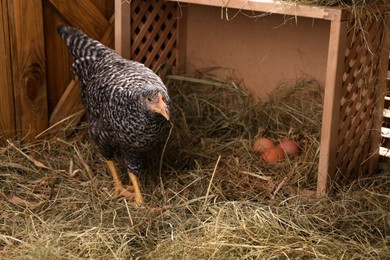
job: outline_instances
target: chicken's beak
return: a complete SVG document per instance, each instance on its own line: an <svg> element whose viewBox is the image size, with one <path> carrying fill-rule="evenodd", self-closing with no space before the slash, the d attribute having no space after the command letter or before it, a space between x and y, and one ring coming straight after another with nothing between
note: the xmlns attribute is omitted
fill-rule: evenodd
<svg viewBox="0 0 390 260"><path fill-rule="evenodd" d="M157 113L159 113L163 116L169 121L170 120L170 116L166 103L164 102L162 94L159 91L158 95L158 99L157 103L152 104L151 109L153 111Z"/></svg>

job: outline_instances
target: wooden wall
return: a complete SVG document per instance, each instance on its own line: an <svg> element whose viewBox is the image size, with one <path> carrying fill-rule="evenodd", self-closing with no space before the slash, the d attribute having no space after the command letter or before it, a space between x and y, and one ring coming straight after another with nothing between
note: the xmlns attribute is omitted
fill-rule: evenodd
<svg viewBox="0 0 390 260"><path fill-rule="evenodd" d="M76 123L82 115L82 113L76 113L83 110L80 100L80 89L77 81L72 80L70 69L71 60L66 47L56 33L56 28L58 24L65 23L79 28L92 37L99 40L104 44L110 47L114 48L114 15L114 1L106 0L85 0L81 1L73 0L68 1L50 0L43 0L44 11L45 23L45 41L47 46L46 53L48 72L48 76L47 81L49 86L48 97L48 105L50 114L49 123L51 127L70 115L77 114L73 119Z"/></svg>
<svg viewBox="0 0 390 260"><path fill-rule="evenodd" d="M43 25L42 6L40 0L33 0L29 1L17 0L9 1L1 0L2 11L2 15L1 19L3 22L2 32L4 56L2 57L4 66L2 70L4 71L7 79L5 82L1 81L1 91L7 95L1 97L1 113L4 120L0 126L4 127L6 137L11 137L17 133L23 138L30 140L40 131L46 129L48 125L47 112L45 51L43 33Z"/></svg>
<svg viewBox="0 0 390 260"><path fill-rule="evenodd" d="M56 32L56 28L59 24L64 23L76 26L86 32L91 36L95 38L100 39L108 27L109 21L114 12L114 1L106 0L81 1L75 0L62 1L54 0L43 0L43 6L46 52L47 75L48 91L48 103L49 111L53 111L58 102L65 91L72 77L71 71L69 70L72 60L68 54L68 50Z"/></svg>
<svg viewBox="0 0 390 260"><path fill-rule="evenodd" d="M269 93L276 87L287 82L294 84L299 78L310 77L315 78L324 87L325 81L329 38L330 22L326 20L279 15L261 16L262 13L248 12L249 17L232 9L227 9L230 19L221 19L221 7L216 7L193 4L182 8L186 13L187 22L180 32L181 37L185 37L186 44L184 52L186 72L190 74L200 68L222 68L219 72L221 78L232 76L242 78L246 87L254 94L261 98L267 98Z"/></svg>
<svg viewBox="0 0 390 260"><path fill-rule="evenodd" d="M2 130L2 134L4 138L8 138L13 136L15 129L14 99L12 79L12 72L10 58L11 52L10 47L8 25L8 12L7 3L5 0L1 0L0 7L0 90L2 94L1 96L0 109L0 129Z"/></svg>
<svg viewBox="0 0 390 260"><path fill-rule="evenodd" d="M57 0L0 0L0 92L0 139L3 143L5 139L18 137L30 141L41 132L54 125L66 116L83 109L80 102L80 93L77 81L72 80L72 76L69 69L72 61L66 47L56 32L57 24L64 23L78 27L91 36L102 41L108 46L113 47L113 27L114 1L108 0L69 0L65 1Z"/></svg>

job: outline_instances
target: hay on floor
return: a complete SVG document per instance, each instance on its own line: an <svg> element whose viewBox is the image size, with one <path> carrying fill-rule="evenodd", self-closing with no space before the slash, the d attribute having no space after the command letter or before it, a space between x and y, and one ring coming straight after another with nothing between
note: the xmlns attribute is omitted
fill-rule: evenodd
<svg viewBox="0 0 390 260"><path fill-rule="evenodd" d="M134 208L129 201L112 199L113 185L103 159L88 137L84 123L69 136L69 129L51 139L41 139L28 145L8 140L7 145L0 149L0 259L122 259L139 258L164 259L188 258L193 259L259 258L352 259L383 259L390 255L390 219L389 209L390 175L386 173L353 182L330 197L317 200L301 195L302 191L314 190L318 165L319 144L322 104L322 90L314 80L302 79L294 86L282 85L265 101L254 100L234 79L220 80L204 74L200 77L166 76L174 107L172 134L165 151L160 181L159 170L161 148L151 152L148 167L141 178L147 203L143 208ZM300 155L273 165L265 165L251 149L253 138L265 136L276 141L288 138L295 140L303 150ZM275 189L285 179L283 186L275 194Z"/></svg>

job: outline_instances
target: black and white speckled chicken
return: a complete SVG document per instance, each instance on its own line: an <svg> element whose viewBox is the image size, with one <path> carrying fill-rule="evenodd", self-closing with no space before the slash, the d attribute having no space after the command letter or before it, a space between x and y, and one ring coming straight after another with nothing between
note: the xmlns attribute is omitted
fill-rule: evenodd
<svg viewBox="0 0 390 260"><path fill-rule="evenodd" d="M82 97L88 120L89 133L105 158L114 182L115 191L114 195L118 197L133 197L138 204L144 201L137 176L142 168L142 163L145 153L152 148L160 138L162 131L170 117L169 107L170 103L167 90L161 79L151 70L140 63L124 59L112 50L99 42L90 38L80 30L66 25L61 25L56 29L68 47L74 58L73 69L80 81ZM123 155L134 193L122 185L113 161L115 155Z"/></svg>

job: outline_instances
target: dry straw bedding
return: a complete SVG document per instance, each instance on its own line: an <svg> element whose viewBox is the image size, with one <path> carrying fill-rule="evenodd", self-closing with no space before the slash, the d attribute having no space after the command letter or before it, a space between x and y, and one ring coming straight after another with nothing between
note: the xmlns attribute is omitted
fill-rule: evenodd
<svg viewBox="0 0 390 260"><path fill-rule="evenodd" d="M151 152L149 167L141 177L147 202L146 207L134 208L129 201L112 199L113 185L103 159L88 137L84 123L69 136L69 129L53 137L26 144L9 141L0 149L0 259L233 259L387 259L390 254L390 228L389 207L390 175L385 172L353 183L324 199L312 199L299 194L314 188L317 169L322 101L322 92L315 81L308 79L301 80L293 87L281 86L271 95L268 102L255 101L234 80L221 81L203 74L202 78L173 76L165 78L174 103L173 130L165 152L160 176L159 169L161 148ZM278 141L288 137L297 141L304 151L300 155L275 165L264 165L250 149L253 138L264 135Z"/></svg>
<svg viewBox="0 0 390 260"><path fill-rule="evenodd" d="M221 81L203 74L202 77L166 77L174 106L173 130L164 154L160 171L160 156L162 147L150 153L149 166L141 177L147 204L140 208L133 207L130 201L112 199L113 185L103 159L88 137L84 123L76 129L65 129L54 137L46 137L29 144L3 140L4 144L0 149L0 259L255 259L390 259L390 174L385 171L365 179L355 181L343 188L335 187L336 193L321 199L309 199L307 193L315 188L318 164L322 101L322 92L315 81L306 78L291 87L283 85L273 92L267 102L256 102L241 88L241 84L230 79ZM251 150L251 141L258 136L266 136L277 141L288 137L297 141L303 152L298 156L274 165L264 165ZM351 8L355 16L359 16L358 6L389 6L389 1L339 0L287 0L283 2L333 6L337 5Z"/></svg>

